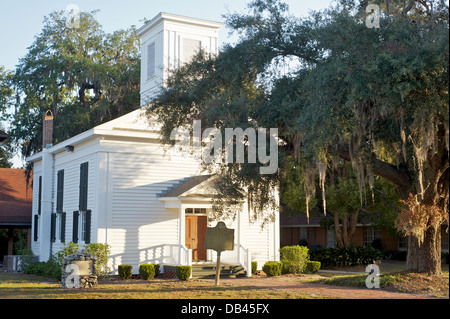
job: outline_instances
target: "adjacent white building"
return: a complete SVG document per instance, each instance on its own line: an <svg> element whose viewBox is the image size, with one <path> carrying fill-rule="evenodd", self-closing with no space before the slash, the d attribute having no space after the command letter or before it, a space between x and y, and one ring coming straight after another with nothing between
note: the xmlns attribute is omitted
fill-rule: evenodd
<svg viewBox="0 0 450 319"><path fill-rule="evenodd" d="M159 263L163 265L189 264L202 261L215 261L215 253L204 248L206 227L215 226L217 222L208 220L215 177L201 171L200 160L169 146L159 144L159 123L148 121L143 108L98 126L56 145L44 142L45 149L26 159L34 164L32 249L42 262L62 248L64 243L75 242L81 245L94 242L110 244L111 250L109 265L116 275L119 264L132 264L135 273L142 263ZM161 13L137 31L142 38L141 107L159 89L171 70L177 67L200 49L212 54L218 54L218 33L221 23ZM257 260L259 270L266 261L279 259L279 221L277 211L275 221L262 227L260 222L249 223L247 203L243 203L243 209L234 220L225 220L228 227L235 229L235 250L222 253L222 262L244 265L249 275L250 261ZM51 125L51 114L47 114L44 126Z"/></svg>

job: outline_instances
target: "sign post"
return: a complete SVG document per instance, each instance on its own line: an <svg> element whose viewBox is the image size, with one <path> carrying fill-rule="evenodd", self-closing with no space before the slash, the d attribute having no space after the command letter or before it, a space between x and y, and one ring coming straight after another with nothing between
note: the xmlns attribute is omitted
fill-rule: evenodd
<svg viewBox="0 0 450 319"><path fill-rule="evenodd" d="M205 241L205 249L214 249L217 253L217 260L216 271L215 286L219 286L220 276L220 264L221 252L227 250L234 250L234 229L228 229L224 222L218 222L215 227L208 227L207 229Z"/></svg>

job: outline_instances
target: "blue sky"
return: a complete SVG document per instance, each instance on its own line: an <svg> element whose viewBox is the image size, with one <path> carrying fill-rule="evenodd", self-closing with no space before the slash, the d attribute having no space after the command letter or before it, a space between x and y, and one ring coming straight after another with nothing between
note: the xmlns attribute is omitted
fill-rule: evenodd
<svg viewBox="0 0 450 319"><path fill-rule="evenodd" d="M247 5L250 0L163 0L79 0L70 0L66 1L56 0L40 0L36 1L28 0L0 0L0 41L1 45L0 54L0 64L10 70L14 70L20 59L26 55L27 49L34 41L34 37L42 31L44 17L53 11L65 10L68 5L75 4L82 11L100 10L96 15L97 19L102 25L105 32L111 32L121 29L126 29L133 25L137 27L143 26L143 18L151 19L160 12L164 12L217 21L224 22L223 13L246 12ZM332 0L316 0L312 1L300 0L284 0L289 6L289 13L298 17L307 15L310 10L321 10L330 6ZM235 39L229 37L228 30L224 28L219 34L220 44L231 42ZM13 166L19 169L23 164L22 160L16 155ZM3 126L7 128L7 122Z"/></svg>
<svg viewBox="0 0 450 319"><path fill-rule="evenodd" d="M42 29L44 16L53 11L65 10L68 5L73 4L77 5L81 11L92 11L98 9L97 18L102 25L105 32L110 32L120 29L126 29L133 25L140 28L144 17L150 19L160 12L165 12L199 18L224 22L222 15L228 12L244 12L249 1L237 0L157 0L83 0L79 1L73 0L64 1L58 0L44 0L34 1L15 0L11 1L0 0L0 41L2 49L0 51L0 65L4 65L8 69L14 69L15 65L19 63L19 58L25 55L29 46L33 43L34 38ZM305 16L310 9L317 10L327 8L330 4L331 0L317 0L313 1L299 0L284 0L289 5L290 13L296 16ZM222 30L220 37L221 43L230 42L227 30Z"/></svg>

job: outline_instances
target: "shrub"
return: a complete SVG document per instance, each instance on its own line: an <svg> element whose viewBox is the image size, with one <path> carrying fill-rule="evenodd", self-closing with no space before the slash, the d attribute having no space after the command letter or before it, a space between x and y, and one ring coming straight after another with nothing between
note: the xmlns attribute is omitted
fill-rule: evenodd
<svg viewBox="0 0 450 319"><path fill-rule="evenodd" d="M263 269L264 273L269 276L276 276L281 275L282 265L280 262L273 261L269 261L264 264Z"/></svg>
<svg viewBox="0 0 450 319"><path fill-rule="evenodd" d="M306 268L307 272L311 273L315 273L320 269L321 265L322 264L318 261L307 261Z"/></svg>
<svg viewBox="0 0 450 319"><path fill-rule="evenodd" d="M119 277L123 280L130 279L132 275L132 266L130 265L119 265L118 268Z"/></svg>
<svg viewBox="0 0 450 319"><path fill-rule="evenodd" d="M47 262L36 262L28 264L24 269L24 273L28 274L32 274L49 278L53 278L56 279L61 280L62 275L62 271L61 266L58 262L57 259L52 256Z"/></svg>
<svg viewBox="0 0 450 319"><path fill-rule="evenodd" d="M306 263L309 259L309 251L307 247L303 246L295 245L297 246L286 246L281 248L280 253L282 268L282 274L291 273L302 273L305 269Z"/></svg>
<svg viewBox="0 0 450 319"><path fill-rule="evenodd" d="M160 272L160 264L154 264L155 272L155 278L159 276Z"/></svg>
<svg viewBox="0 0 450 319"><path fill-rule="evenodd" d="M252 261L251 264L251 272L252 274L256 274L257 268L257 261Z"/></svg>
<svg viewBox="0 0 450 319"><path fill-rule="evenodd" d="M191 266L176 266L176 274L178 279L183 280L187 280L190 278L191 274Z"/></svg>
<svg viewBox="0 0 450 319"><path fill-rule="evenodd" d="M370 246L350 246L352 247L330 248L320 248L310 253L310 259L316 261L320 261L322 266L343 266L366 265L375 263L375 262L383 259L383 253L376 249Z"/></svg>
<svg viewBox="0 0 450 319"><path fill-rule="evenodd" d="M70 256L70 255L78 253L79 249L79 244L77 244L72 242L68 242L70 243L64 243L63 242L64 246L61 250L56 253L57 258L61 266L63 263L64 257Z"/></svg>
<svg viewBox="0 0 450 319"><path fill-rule="evenodd" d="M109 254L111 253L109 244L97 243L91 243L84 246L87 252L92 255L95 259L95 271L97 275L101 277L110 273L111 273L111 269L107 266Z"/></svg>
<svg viewBox="0 0 450 319"><path fill-rule="evenodd" d="M152 264L141 264L139 267L139 272L141 279L146 280L153 279L155 276L155 266Z"/></svg>
<svg viewBox="0 0 450 319"><path fill-rule="evenodd" d="M387 251L383 251L384 258L389 260L406 261L407 257L407 251L391 250Z"/></svg>

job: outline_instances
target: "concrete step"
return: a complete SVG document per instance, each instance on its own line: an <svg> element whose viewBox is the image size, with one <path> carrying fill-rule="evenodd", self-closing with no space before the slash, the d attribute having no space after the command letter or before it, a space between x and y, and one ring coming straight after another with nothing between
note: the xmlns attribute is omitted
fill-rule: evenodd
<svg viewBox="0 0 450 319"><path fill-rule="evenodd" d="M195 278L214 278L216 274L216 264L192 264L192 276ZM220 278L231 278L242 277L246 276L246 271L242 266L238 265L220 265Z"/></svg>

